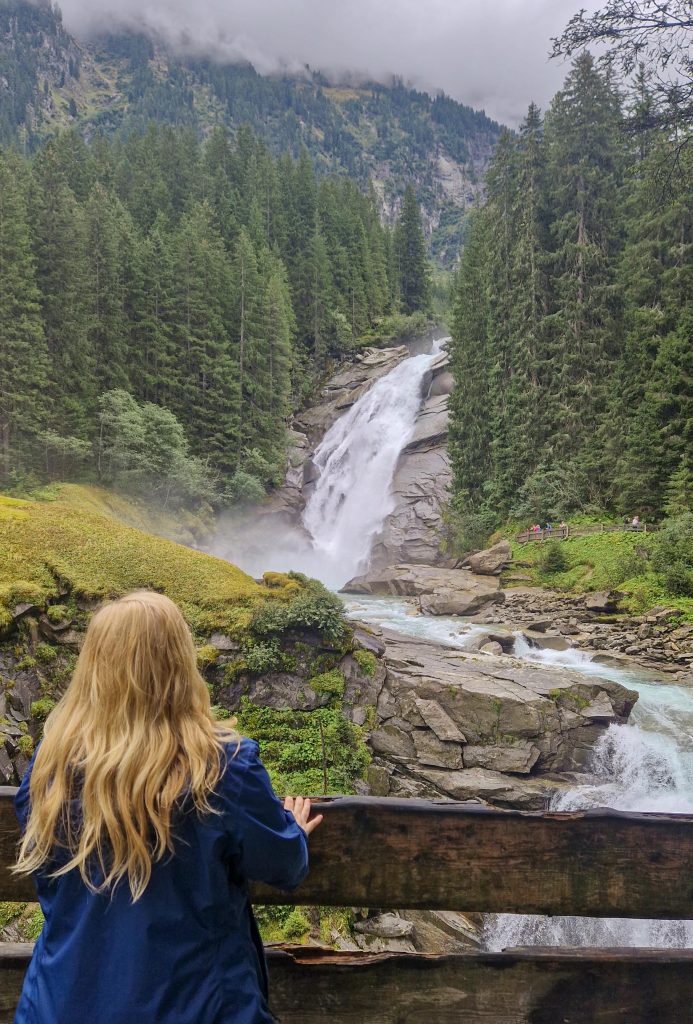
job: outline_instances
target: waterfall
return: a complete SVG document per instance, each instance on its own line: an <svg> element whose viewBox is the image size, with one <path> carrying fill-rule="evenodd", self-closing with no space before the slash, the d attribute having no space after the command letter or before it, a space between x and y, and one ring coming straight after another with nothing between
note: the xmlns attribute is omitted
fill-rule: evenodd
<svg viewBox="0 0 693 1024"><path fill-rule="evenodd" d="M212 552L235 563L252 575L258 575L267 569L300 571L319 579L328 586L337 589L354 576L366 570L373 543L387 517L394 509L392 482L400 455L414 434L428 370L449 338L435 340L430 352L408 357L378 380L330 428L313 455L313 462L319 474L302 516L302 528L292 528L269 517L248 517L225 524L212 548Z"/></svg>
<svg viewBox="0 0 693 1024"><path fill-rule="evenodd" d="M341 584L366 569L373 542L384 521L394 508L391 487L399 456L413 435L422 398L422 387L427 371L441 347L438 341L432 353L408 358L379 380L329 430L314 454L313 462L319 471L319 479L303 513L303 524L313 541L314 550L322 562L321 580Z"/></svg>

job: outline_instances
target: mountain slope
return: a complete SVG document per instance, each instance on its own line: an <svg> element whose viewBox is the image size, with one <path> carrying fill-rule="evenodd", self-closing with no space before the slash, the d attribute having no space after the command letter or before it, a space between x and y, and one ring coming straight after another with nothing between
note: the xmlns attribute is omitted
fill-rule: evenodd
<svg viewBox="0 0 693 1024"><path fill-rule="evenodd" d="M371 179L387 220L395 219L407 181L415 182L433 252L443 264L455 260L462 236L464 213L477 199L500 128L483 114L444 96L431 97L395 81L392 85L334 86L320 75L307 71L305 78L260 76L250 65L223 65L207 60L178 57L143 36L107 36L95 41L78 42L64 29L59 12L46 3L30 4L23 0L0 0L0 144L17 140L30 150L57 128L75 126L88 138L98 129L111 133L132 131L149 121L187 126L204 135L214 124L225 123L232 129L248 122L275 153L288 151L296 155L305 145L321 171L349 174L365 187Z"/></svg>

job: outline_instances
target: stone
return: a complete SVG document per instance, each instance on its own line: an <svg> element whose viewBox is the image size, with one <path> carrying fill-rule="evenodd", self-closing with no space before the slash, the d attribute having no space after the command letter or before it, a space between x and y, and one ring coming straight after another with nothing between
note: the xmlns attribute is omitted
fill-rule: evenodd
<svg viewBox="0 0 693 1024"><path fill-rule="evenodd" d="M354 925L354 930L361 934L371 935L383 939L410 938L414 933L414 924L392 913L386 913L361 921L357 921Z"/></svg>
<svg viewBox="0 0 693 1024"><path fill-rule="evenodd" d="M342 592L366 594L387 594L418 597L420 610L425 614L444 615L471 615L491 604L502 603L504 596L497 578L478 576L466 570L448 569L421 565L401 564L380 569L375 569L364 575L353 579L345 585Z"/></svg>
<svg viewBox="0 0 693 1024"><path fill-rule="evenodd" d="M600 720L609 722L618 720L612 703L608 696L605 692L600 692L591 702L586 708L579 710L583 718Z"/></svg>
<svg viewBox="0 0 693 1024"><path fill-rule="evenodd" d="M459 771L445 771L437 769L423 769L418 773L437 789L455 799L463 801L480 800L502 806L528 810L541 810L546 808L554 788L551 784L519 780L497 772L479 768L472 768Z"/></svg>
<svg viewBox="0 0 693 1024"><path fill-rule="evenodd" d="M503 647L497 641L492 641L485 644L480 648L480 652L495 656L504 654Z"/></svg>
<svg viewBox="0 0 693 1024"><path fill-rule="evenodd" d="M31 710L31 704L34 698L29 684L23 678L17 678L12 689L6 693L7 705L11 712L15 712L19 720L28 720Z"/></svg>
<svg viewBox="0 0 693 1024"><path fill-rule="evenodd" d="M599 592L586 595L584 601L584 605L587 610L594 613L612 613L618 611L619 603L624 595L616 591L609 592Z"/></svg>
<svg viewBox="0 0 693 1024"><path fill-rule="evenodd" d="M458 743L441 741L433 732L427 729L414 729L412 735L416 752L417 759L421 764L454 769L463 768L462 746Z"/></svg>
<svg viewBox="0 0 693 1024"><path fill-rule="evenodd" d="M452 719L444 710L437 701L415 698L414 703L422 719L441 741L465 743L467 739Z"/></svg>
<svg viewBox="0 0 693 1024"><path fill-rule="evenodd" d="M240 645L234 640L222 633L217 632L212 634L208 641L208 644L220 652L234 652L240 650Z"/></svg>
<svg viewBox="0 0 693 1024"><path fill-rule="evenodd" d="M465 746L463 755L465 768L483 768L498 772L504 772L522 774L530 774L540 756L540 751L533 743L517 743L513 744L488 746Z"/></svg>
<svg viewBox="0 0 693 1024"><path fill-rule="evenodd" d="M509 541L504 540L490 548L471 555L467 561L472 572L482 575L499 575L510 563L512 559L512 549Z"/></svg>
<svg viewBox="0 0 693 1024"><path fill-rule="evenodd" d="M412 759L416 756L414 744L410 735L391 722L388 722L379 729L371 733L368 741L374 753L383 756L389 756L397 758Z"/></svg>
<svg viewBox="0 0 693 1024"><path fill-rule="evenodd" d="M4 780L5 784L10 783L14 776L15 772L14 765L9 755L3 746L0 746L0 779Z"/></svg>

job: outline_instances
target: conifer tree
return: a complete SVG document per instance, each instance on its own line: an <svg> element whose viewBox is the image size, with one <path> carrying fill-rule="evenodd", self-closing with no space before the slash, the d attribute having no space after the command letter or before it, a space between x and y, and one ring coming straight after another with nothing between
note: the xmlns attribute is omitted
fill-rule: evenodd
<svg viewBox="0 0 693 1024"><path fill-rule="evenodd" d="M94 353L90 337L87 298L88 267L86 222L83 209L70 189L53 147L48 147L36 157L33 169L31 196L31 210L33 245L36 261L36 280L41 296L43 323L50 363L50 419L54 430L67 436L89 437L95 412Z"/></svg>
<svg viewBox="0 0 693 1024"><path fill-rule="evenodd" d="M21 466L30 467L33 461L37 436L46 425L44 418L48 362L40 310L40 294L36 284L34 259L32 254L25 193L20 183L21 169L16 160L4 157L0 152L0 478L5 486L12 481L13 472L19 476Z"/></svg>
<svg viewBox="0 0 693 1024"><path fill-rule="evenodd" d="M395 246L399 283L399 293L403 312L408 314L419 311L427 312L430 307L431 298L430 275L427 262L426 247L421 220L421 215L412 184L408 185L404 197L402 211L396 230Z"/></svg>

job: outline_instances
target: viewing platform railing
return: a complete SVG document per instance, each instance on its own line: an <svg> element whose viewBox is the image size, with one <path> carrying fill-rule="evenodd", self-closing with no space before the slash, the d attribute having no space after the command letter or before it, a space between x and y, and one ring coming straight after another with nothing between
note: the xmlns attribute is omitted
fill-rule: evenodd
<svg viewBox="0 0 693 1024"><path fill-rule="evenodd" d="M630 524L615 525L599 524L576 526L567 525L537 531L527 530L516 535L517 542L521 544L540 541L555 540L565 540L571 538L587 536L597 534L620 532L641 533L651 533L661 529L658 525L642 523L634 525Z"/></svg>
<svg viewBox="0 0 693 1024"><path fill-rule="evenodd" d="M640 814L601 810L566 813L512 812L453 802L346 797L316 802L326 821L311 839L311 872L302 886L291 895L259 886L253 889L254 903L394 909L440 909L470 912L693 920L693 816ZM476 951L452 954L340 952L317 946L268 946L272 1008L281 1024L524 1024L688 1024L693 1018L693 950L663 949L524 948L495 953ZM10 874L18 837L9 788L0 788L0 901L30 901L35 898L32 882ZM32 947L28 944L0 944L0 1024L10 1024Z"/></svg>

